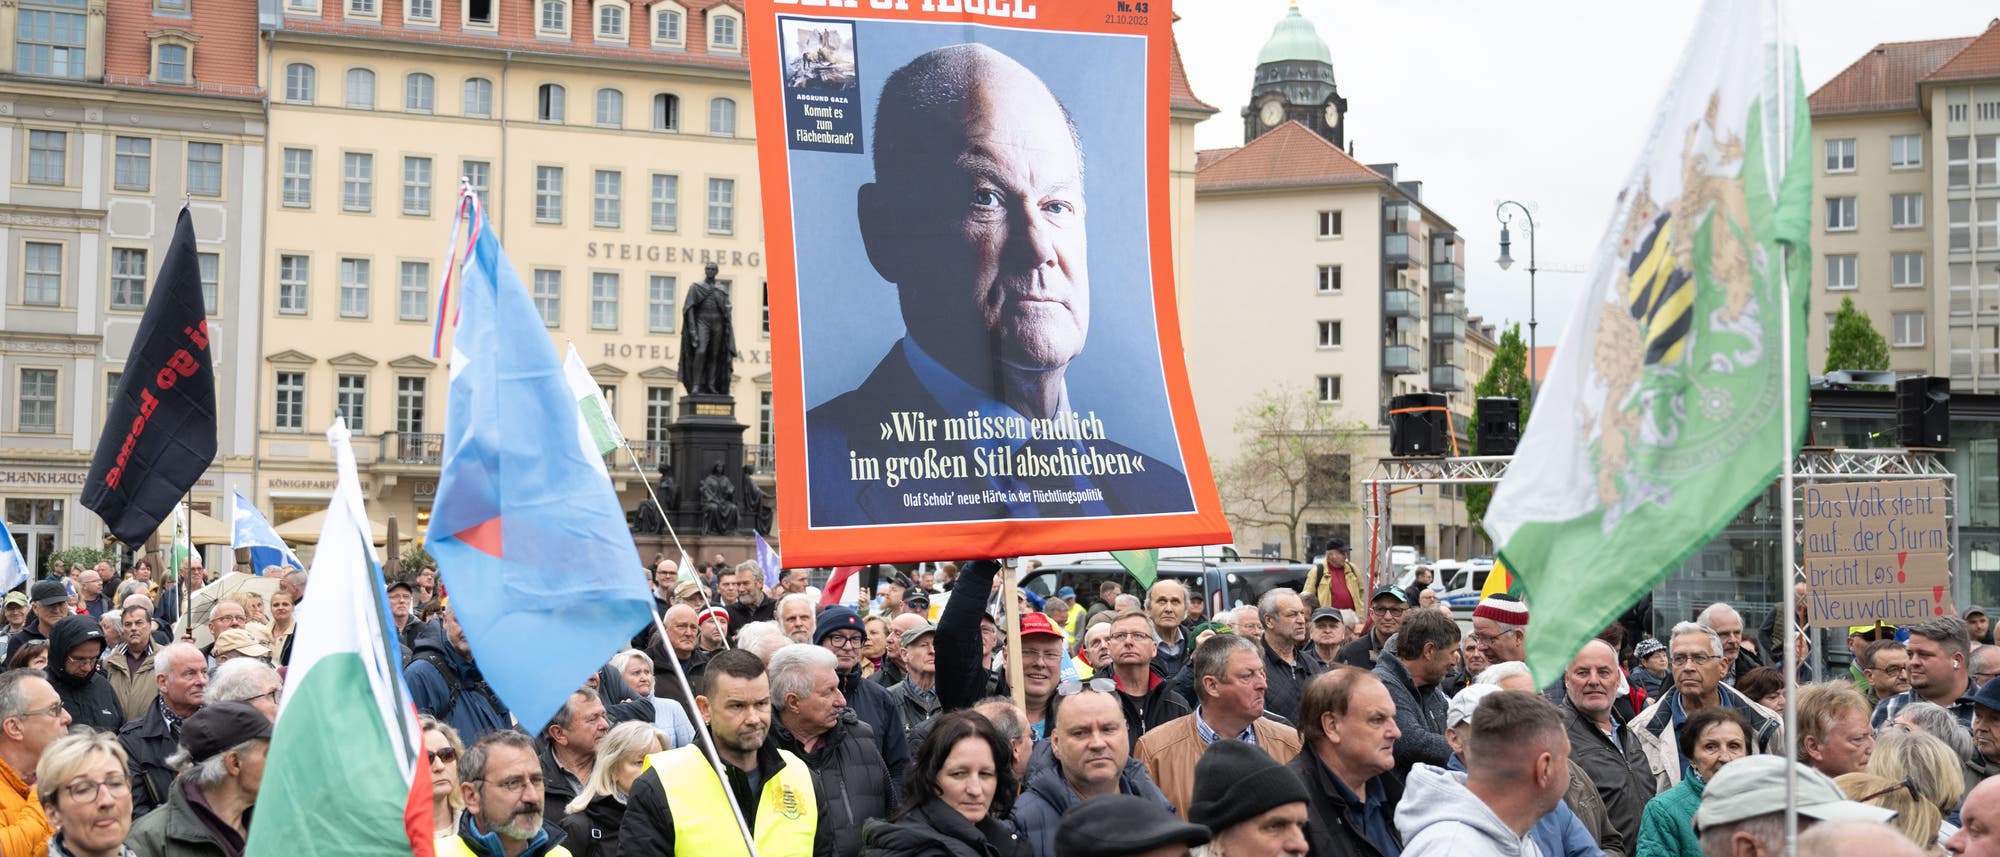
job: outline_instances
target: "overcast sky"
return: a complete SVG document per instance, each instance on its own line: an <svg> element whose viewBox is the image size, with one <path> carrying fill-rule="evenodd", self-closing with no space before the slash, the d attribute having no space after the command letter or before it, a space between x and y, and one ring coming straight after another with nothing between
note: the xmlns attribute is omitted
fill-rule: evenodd
<svg viewBox="0 0 2000 857"><path fill-rule="evenodd" d="M1423 201L1455 225L1467 241L1468 305L1474 315L1525 322L1530 314L1525 237L1515 231L1514 270L1502 273L1492 261L1498 254L1497 202L1513 198L1535 209L1540 264L1587 267L1618 188L1630 171L1700 5L1694 2L1631 3L1600 0L1534 0L1530 4L1427 0L1419 4L1381 0L1300 0L1301 9L1330 47L1339 90L1349 101L1347 136L1363 163L1397 162L1402 179L1424 181ZM1241 109L1247 101L1258 52L1288 8L1287 0L1188 0L1175 5L1182 19L1175 28L1195 94L1222 111L1196 128L1200 149L1242 145ZM1808 93L1881 42L1977 35L2000 11L2000 6L1966 0L1810 0L1790 7L1809 16L1795 22ZM1585 276L1543 270L1535 282L1540 344L1556 344Z"/></svg>

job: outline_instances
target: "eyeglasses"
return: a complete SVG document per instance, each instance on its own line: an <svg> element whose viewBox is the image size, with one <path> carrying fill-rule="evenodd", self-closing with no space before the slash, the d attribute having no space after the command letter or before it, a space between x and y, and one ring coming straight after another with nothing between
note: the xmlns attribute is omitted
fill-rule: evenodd
<svg viewBox="0 0 2000 857"><path fill-rule="evenodd" d="M546 782L541 774L535 774L523 777L517 776L503 781L493 782L482 779L472 781L476 783L489 784L502 792L511 793L518 793L531 788L538 792L543 790Z"/></svg>
<svg viewBox="0 0 2000 857"><path fill-rule="evenodd" d="M1673 665L1680 666L1692 664L1697 666L1704 665L1711 661L1718 660L1718 656L1710 654L1700 654L1683 653L1671 655L1670 661Z"/></svg>
<svg viewBox="0 0 2000 857"><path fill-rule="evenodd" d="M278 698L282 691L281 687L265 693L256 695L242 700L241 701L247 704L255 704L258 700L270 699L273 703L277 702Z"/></svg>
<svg viewBox="0 0 2000 857"><path fill-rule="evenodd" d="M62 702L59 701L45 708L25 711L13 716L19 718L29 718L37 716L50 716L59 718L64 709Z"/></svg>
<svg viewBox="0 0 2000 857"><path fill-rule="evenodd" d="M822 641L824 646L828 648L857 648L863 645L864 640L862 636L854 634L834 634L826 637Z"/></svg>
<svg viewBox="0 0 2000 857"><path fill-rule="evenodd" d="M1921 801L1912 778L1905 777L1901 782L1857 799L1860 803L1866 803L1874 799L1894 794L1898 790L1908 790L1911 801Z"/></svg>
<svg viewBox="0 0 2000 857"><path fill-rule="evenodd" d="M83 779L75 780L65 784L60 788L63 794L75 801L86 801L94 799L101 790L108 789L113 798L122 797L129 793L130 782L122 776L115 776L102 781Z"/></svg>
<svg viewBox="0 0 2000 857"><path fill-rule="evenodd" d="M1907 666L1900 665L1892 667L1882 667L1874 668L1872 671L1888 676L1900 676L1907 675L1908 671ZM2000 673L1972 673L1972 675L1977 676L1991 677Z"/></svg>
<svg viewBox="0 0 2000 857"><path fill-rule="evenodd" d="M1490 646L1509 634L1519 633L1516 631L1508 631L1495 635L1488 635L1475 632L1469 636L1474 642L1481 646Z"/></svg>
<svg viewBox="0 0 2000 857"><path fill-rule="evenodd" d="M1093 692L1110 693L1116 691L1116 683L1110 678L1093 678L1087 684L1077 679L1069 679L1062 682L1058 685L1057 692L1058 696L1066 697L1082 692L1086 687Z"/></svg>
<svg viewBox="0 0 2000 857"><path fill-rule="evenodd" d="M81 656L77 655L67 655L65 659L66 664L79 666L97 663L97 657L86 655Z"/></svg>
<svg viewBox="0 0 2000 857"><path fill-rule="evenodd" d="M447 764L455 763L459 754L457 749L447 746L441 749L425 751L427 761L441 761Z"/></svg>
<svg viewBox="0 0 2000 857"><path fill-rule="evenodd" d="M1408 611L1407 607L1390 606L1386 607L1378 606L1371 606L1370 612L1376 615L1392 617L1399 617L1405 615Z"/></svg>
<svg viewBox="0 0 2000 857"><path fill-rule="evenodd" d="M1108 639L1113 642L1139 642L1151 639L1151 634L1143 632L1121 632L1109 635Z"/></svg>
<svg viewBox="0 0 2000 857"><path fill-rule="evenodd" d="M1064 656L1062 651L1044 651L1040 652L1023 650L1022 655L1023 663L1049 662L1054 663L1060 663Z"/></svg>

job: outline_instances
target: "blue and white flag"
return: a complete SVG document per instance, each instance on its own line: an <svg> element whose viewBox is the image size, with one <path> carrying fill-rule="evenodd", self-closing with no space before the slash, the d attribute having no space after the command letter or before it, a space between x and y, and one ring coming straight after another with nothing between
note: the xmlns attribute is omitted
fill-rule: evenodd
<svg viewBox="0 0 2000 857"><path fill-rule="evenodd" d="M283 566L303 570L303 564L277 534L266 518L239 492L233 492L232 517L232 549L250 549L252 574L261 575L264 569L271 566Z"/></svg>
<svg viewBox="0 0 2000 857"><path fill-rule="evenodd" d="M769 588L777 586L782 576L782 570L778 554L769 546L760 533L753 532L755 539L757 560L762 568L765 586Z"/></svg>
<svg viewBox="0 0 2000 857"><path fill-rule="evenodd" d="M26 564L17 548L14 540L4 521L0 521L0 590L11 590L26 581Z"/></svg>

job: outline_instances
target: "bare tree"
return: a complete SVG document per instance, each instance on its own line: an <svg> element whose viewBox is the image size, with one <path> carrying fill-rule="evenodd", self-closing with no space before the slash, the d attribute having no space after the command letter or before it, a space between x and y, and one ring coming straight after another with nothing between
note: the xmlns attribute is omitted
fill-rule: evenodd
<svg viewBox="0 0 2000 857"><path fill-rule="evenodd" d="M1218 469L1218 486L1226 516L1238 531L1254 528L1283 528L1287 535L1287 550L1302 550L1298 534L1308 518L1324 519L1357 511L1352 484L1352 465L1360 459L1363 423L1338 421L1335 406L1320 403L1311 390L1299 388L1265 390L1241 410L1234 430L1244 444L1237 456Z"/></svg>

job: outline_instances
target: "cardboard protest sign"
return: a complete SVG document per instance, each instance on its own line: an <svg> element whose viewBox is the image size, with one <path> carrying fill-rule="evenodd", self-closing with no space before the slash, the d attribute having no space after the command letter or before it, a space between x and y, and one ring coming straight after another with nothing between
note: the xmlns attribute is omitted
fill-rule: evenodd
<svg viewBox="0 0 2000 857"><path fill-rule="evenodd" d="M1900 480L1883 482L1812 484L1804 486L1802 555L1808 588L1807 611L1811 627L1847 627L1884 621L1899 626L1952 611L1950 600L1950 532L1946 519L1947 496L1941 480Z"/></svg>

